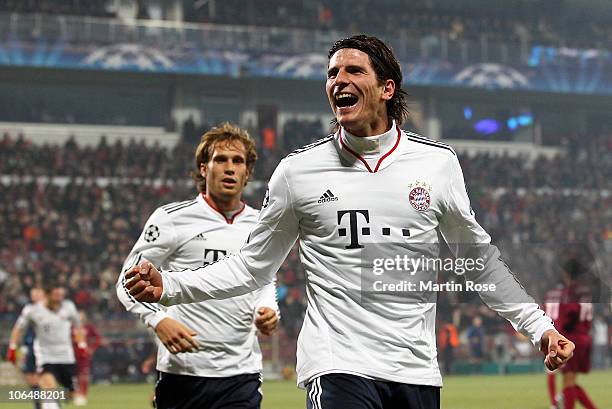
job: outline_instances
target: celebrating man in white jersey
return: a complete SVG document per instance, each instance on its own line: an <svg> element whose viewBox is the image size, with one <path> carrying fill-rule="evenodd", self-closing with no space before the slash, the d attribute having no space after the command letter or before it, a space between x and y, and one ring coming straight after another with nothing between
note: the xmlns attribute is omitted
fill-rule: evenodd
<svg viewBox="0 0 612 409"><path fill-rule="evenodd" d="M74 391L75 359L73 344L73 333L80 352L87 348L78 312L73 302L64 299L65 291L63 287L50 281L45 286L45 299L37 303L27 305L22 311L13 329L10 339L9 350L15 351L24 329L31 325L34 329L36 334L33 346L37 365L40 375L39 384L42 389L55 389L60 385L67 389L71 395ZM42 409L60 408L57 402L46 401L42 403Z"/></svg>
<svg viewBox="0 0 612 409"><path fill-rule="evenodd" d="M468 257L466 264L479 266L468 274L471 282L481 285L480 297L546 353L545 364L554 369L571 357L574 345L555 330L551 321L525 293L472 213L457 156L451 147L399 129L407 114L400 66L390 49L379 39L361 35L335 42L329 53L326 92L338 125L335 133L287 156L278 166L269 183L269 188L257 225L249 235L249 242L235 255L205 268L190 273L185 281L178 272L167 271L162 274L149 263L142 263L129 271L126 286L135 298L170 305L231 297L249 292L269 283L297 238L307 280L308 307L298 342L297 361L298 383L308 387L308 407L330 409L439 408L439 390L442 384L436 357L435 317L435 275L422 266L435 255L441 241L446 241L457 259ZM402 282L386 282L385 268L401 274ZM430 286L419 289L412 278ZM380 300L367 297L386 292ZM396 296L394 292L405 280L406 284Z"/></svg>
<svg viewBox="0 0 612 409"><path fill-rule="evenodd" d="M117 283L117 296L128 310L139 315L142 320L155 331L160 340L166 346L158 348L157 365L161 377L156 385L156 405L158 409L234 408L259 409L261 400L260 388L261 384L262 357L256 335L256 327L267 336L275 329L278 321L278 309L274 284L271 282L254 292L230 299L175 306L165 309L153 304L142 303L130 296L124 286L125 277L122 273ZM125 262L123 272L127 271L143 259L169 270L196 269L214 263L239 249L256 223L258 212L241 201L241 195L256 162L255 143L247 132L235 126L226 123L212 129L203 135L195 153L197 171L194 175L200 192L194 200L168 204L157 209L148 220L142 233Z"/></svg>

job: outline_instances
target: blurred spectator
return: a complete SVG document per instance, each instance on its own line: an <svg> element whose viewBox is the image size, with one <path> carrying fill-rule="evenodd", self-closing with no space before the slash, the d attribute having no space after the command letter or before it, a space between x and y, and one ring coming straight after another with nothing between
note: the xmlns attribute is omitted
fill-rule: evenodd
<svg viewBox="0 0 612 409"><path fill-rule="evenodd" d="M281 302L279 302L279 306L281 313L282 320L284 321L283 325L289 338L294 339L302 325L304 315L303 315L305 307L304 303L299 300L303 299L300 295L299 289L294 288L288 291L286 298Z"/></svg>
<svg viewBox="0 0 612 409"><path fill-rule="evenodd" d="M196 125L194 120L193 115L189 115L189 116L183 123L181 133L182 131L182 140L187 144L196 144L199 142L201 134L198 133L196 129Z"/></svg>
<svg viewBox="0 0 612 409"><path fill-rule="evenodd" d="M443 322L438 327L438 347L441 355L443 366L443 374L447 375L452 373L455 349L459 346L459 341L457 328L454 324L447 322Z"/></svg>
<svg viewBox="0 0 612 409"><path fill-rule="evenodd" d="M484 358L484 331L482 327L482 318L479 316L475 316L472 321L472 325L467 329L466 333L466 337L468 341L471 359L478 364L482 362Z"/></svg>
<svg viewBox="0 0 612 409"><path fill-rule="evenodd" d="M609 342L610 337L609 332L608 325L603 316L595 315L593 322L593 348L592 363L594 369L606 369L609 364L609 351L610 347Z"/></svg>
<svg viewBox="0 0 612 409"><path fill-rule="evenodd" d="M143 19L147 20L151 18L150 15L147 3L147 0L136 0L136 19Z"/></svg>

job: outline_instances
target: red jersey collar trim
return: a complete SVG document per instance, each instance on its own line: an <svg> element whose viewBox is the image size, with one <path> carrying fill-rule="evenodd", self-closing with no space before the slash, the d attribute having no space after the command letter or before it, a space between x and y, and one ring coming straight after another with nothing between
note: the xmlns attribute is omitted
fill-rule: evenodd
<svg viewBox="0 0 612 409"><path fill-rule="evenodd" d="M201 195L205 203L212 209L223 217L228 224L233 224L235 218L245 210L246 206L245 202L241 202L242 204L242 208L235 213L231 218L229 218L217 207L213 201L208 199L203 192Z"/></svg>
<svg viewBox="0 0 612 409"><path fill-rule="evenodd" d="M344 142L343 137L343 128L339 129L340 134L339 138L342 148L349 152L363 163L369 173L374 173L378 171L384 159L388 157L392 152L394 152L399 144L400 140L401 131L398 125L396 125L397 135L396 141L393 147L387 152L381 156L373 171L365 159L359 154L352 149Z"/></svg>

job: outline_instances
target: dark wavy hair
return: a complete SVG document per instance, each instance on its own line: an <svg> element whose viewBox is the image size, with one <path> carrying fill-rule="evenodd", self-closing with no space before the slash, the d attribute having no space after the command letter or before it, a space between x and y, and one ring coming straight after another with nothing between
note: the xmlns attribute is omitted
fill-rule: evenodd
<svg viewBox="0 0 612 409"><path fill-rule="evenodd" d="M395 92L392 98L386 102L387 112L389 117L394 119L400 125L406 120L409 114L406 99L408 95L401 87L403 78L399 63L392 51L384 42L376 37L363 35L356 35L351 37L339 40L334 43L328 53L328 64L332 57L338 50L346 48L356 49L368 54L372 65L377 77L381 84L388 79L394 80L395 86ZM335 120L331 123L336 124Z"/></svg>
<svg viewBox="0 0 612 409"><path fill-rule="evenodd" d="M51 293L54 289L59 288L64 288L64 287L55 276L49 276L51 277L46 277L44 282L43 285L43 290L47 295Z"/></svg>

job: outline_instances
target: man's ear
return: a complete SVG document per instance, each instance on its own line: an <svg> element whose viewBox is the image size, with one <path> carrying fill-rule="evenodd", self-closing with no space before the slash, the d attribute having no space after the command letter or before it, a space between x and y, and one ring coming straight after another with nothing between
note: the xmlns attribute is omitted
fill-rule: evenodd
<svg viewBox="0 0 612 409"><path fill-rule="evenodd" d="M207 169L205 164L204 163L200 163L200 175L204 178L206 178L206 173Z"/></svg>
<svg viewBox="0 0 612 409"><path fill-rule="evenodd" d="M383 91L381 96L383 100L390 100L394 96L395 90L395 84L393 80L392 79L388 79L384 81Z"/></svg>
<svg viewBox="0 0 612 409"><path fill-rule="evenodd" d="M244 182L244 186L246 186L247 185L249 181L251 176L251 173L247 166L245 181Z"/></svg>

